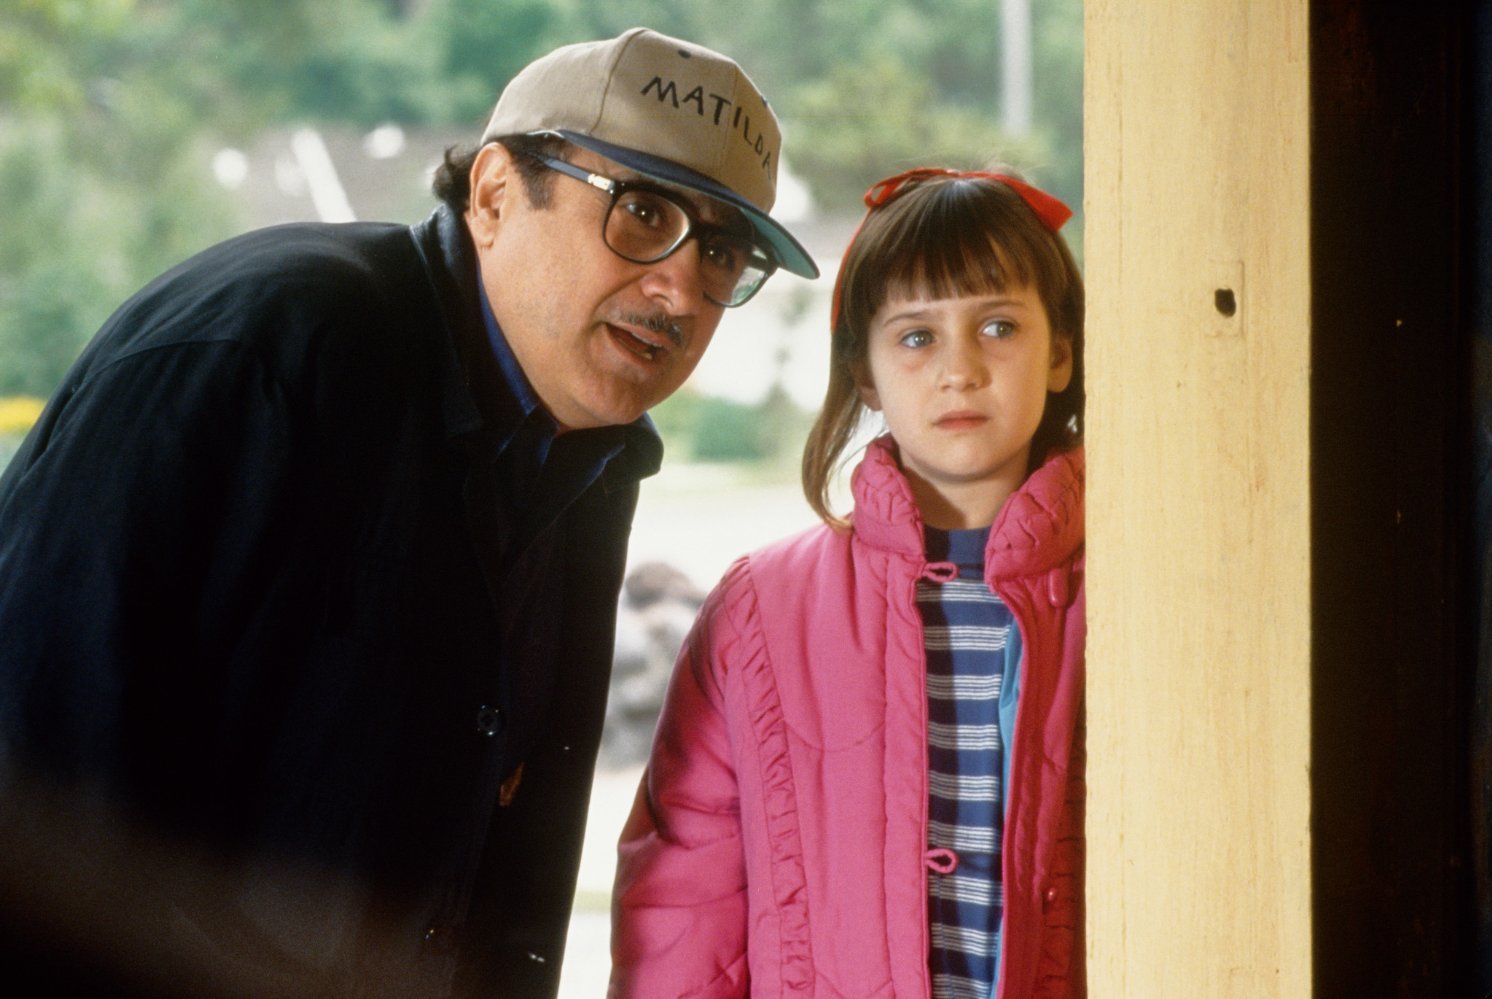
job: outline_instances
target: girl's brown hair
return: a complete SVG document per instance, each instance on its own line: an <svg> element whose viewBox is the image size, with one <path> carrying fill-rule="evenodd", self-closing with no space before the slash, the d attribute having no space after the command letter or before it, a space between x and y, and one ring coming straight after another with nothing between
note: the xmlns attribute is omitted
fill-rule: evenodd
<svg viewBox="0 0 1492 999"><path fill-rule="evenodd" d="M1031 446L1031 468L1035 468L1050 454L1076 445L1082 434L1084 290L1081 277L1067 245L1009 185L987 177L951 174L920 178L868 213L846 252L839 275L831 342L830 374L824 404L809 435L803 455L802 484L809 504L826 523L842 527L846 522L830 510L829 485L866 411L857 391L857 376L865 369L869 326L877 310L891 298L927 297L937 299L1004 291L1007 287L1034 287L1046 311L1052 336L1065 339L1073 357L1072 377L1065 391L1050 394Z"/></svg>

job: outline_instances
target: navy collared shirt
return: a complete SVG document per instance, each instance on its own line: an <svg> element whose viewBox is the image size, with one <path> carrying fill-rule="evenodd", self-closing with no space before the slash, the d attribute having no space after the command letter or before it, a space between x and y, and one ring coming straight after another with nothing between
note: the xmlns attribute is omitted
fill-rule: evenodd
<svg viewBox="0 0 1492 999"><path fill-rule="evenodd" d="M479 280L478 284L484 323L489 343L506 387L522 412L522 418L519 422L520 430L504 442L504 450L510 442L532 426L530 434L536 467L543 466L553 442L558 435L558 425L543 407L506 339L493 313L485 291Z"/></svg>
<svg viewBox="0 0 1492 999"><path fill-rule="evenodd" d="M501 441L498 459L503 468L506 490L515 508L527 509L525 536L529 536L555 518L600 476L608 463L625 449L628 428L636 427L656 438L656 430L646 413L631 425L603 427L560 433L558 424L543 406L502 332L479 281L484 323L492 351L505 384L521 415L514 422L514 433Z"/></svg>

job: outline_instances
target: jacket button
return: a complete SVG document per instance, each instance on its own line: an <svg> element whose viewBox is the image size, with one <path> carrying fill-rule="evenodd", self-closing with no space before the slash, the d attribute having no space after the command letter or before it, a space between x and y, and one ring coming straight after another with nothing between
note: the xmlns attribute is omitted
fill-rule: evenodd
<svg viewBox="0 0 1492 999"><path fill-rule="evenodd" d="M476 727L479 734L490 737L495 736L501 728L501 713L499 709L483 705L477 710Z"/></svg>
<svg viewBox="0 0 1492 999"><path fill-rule="evenodd" d="M422 937L424 943L429 952L439 954L448 954L452 952L455 941L451 928L440 926L430 926L423 932Z"/></svg>

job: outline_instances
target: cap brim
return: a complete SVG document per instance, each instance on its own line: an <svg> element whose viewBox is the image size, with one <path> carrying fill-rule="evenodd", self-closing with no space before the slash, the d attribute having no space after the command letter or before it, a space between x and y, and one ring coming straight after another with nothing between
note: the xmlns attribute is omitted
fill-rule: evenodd
<svg viewBox="0 0 1492 999"><path fill-rule="evenodd" d="M715 200L728 204L742 212L756 233L768 246L782 269L806 278L817 278L820 270L807 252L788 231L768 215L733 191L698 172L673 162L567 130L558 130L558 134L571 143L599 154L654 180L699 192Z"/></svg>

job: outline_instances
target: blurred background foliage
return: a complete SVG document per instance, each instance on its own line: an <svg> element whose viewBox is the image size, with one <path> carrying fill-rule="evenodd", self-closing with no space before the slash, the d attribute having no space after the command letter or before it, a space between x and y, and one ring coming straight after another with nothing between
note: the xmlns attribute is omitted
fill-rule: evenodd
<svg viewBox="0 0 1492 999"><path fill-rule="evenodd" d="M458 126L475 139L503 82L531 59L561 43L612 35L640 23L721 49L738 59L772 100L789 138L787 167L804 182L818 214L859 216L859 195L874 179L918 162L980 167L996 156L1081 208L1081 0L1020 0L1029 6L1031 124L1016 134L1001 126L1002 10L1010 0L780 0L703 4L681 0L276 0L7 0L0 14L0 397L46 397L95 329L124 298L168 266L247 225L237 198L213 179L212 155L277 127ZM792 402L769 392L759 413L735 413L734 402L680 399L678 412L659 421L703 428L689 446L696 456L729 456L761 447L759 425L780 429ZM1066 233L1080 252L1081 218Z"/></svg>

